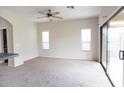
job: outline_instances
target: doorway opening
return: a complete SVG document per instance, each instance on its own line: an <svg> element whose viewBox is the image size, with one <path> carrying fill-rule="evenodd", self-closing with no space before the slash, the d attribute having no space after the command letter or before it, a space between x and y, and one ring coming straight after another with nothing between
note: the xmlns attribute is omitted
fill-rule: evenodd
<svg viewBox="0 0 124 93"><path fill-rule="evenodd" d="M0 17L0 53L13 53L14 49L13 51L13 37L12 24L8 21L2 17ZM7 63L13 60L7 60L9 59L5 60L0 60L0 63L6 63L9 64Z"/></svg>

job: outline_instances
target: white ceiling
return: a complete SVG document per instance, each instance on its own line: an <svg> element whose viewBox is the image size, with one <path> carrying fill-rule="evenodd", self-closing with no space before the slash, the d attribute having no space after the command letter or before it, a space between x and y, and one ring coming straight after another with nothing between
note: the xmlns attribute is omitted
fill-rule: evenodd
<svg viewBox="0 0 124 93"><path fill-rule="evenodd" d="M42 12L49 10L47 9L51 9L54 13L54 11L59 11L60 13L61 14L57 16L62 16L64 19L65 20L75 19L86 18L98 16L100 14L102 6L75 6L75 8L73 9L67 8L67 6L9 6L7 7L3 7L6 8L11 9L16 11L20 11L19 12L32 15L33 20L36 22L45 22L49 20L46 18L41 19L37 19L38 16L43 16L45 15L40 15L36 12L40 11L44 11Z"/></svg>

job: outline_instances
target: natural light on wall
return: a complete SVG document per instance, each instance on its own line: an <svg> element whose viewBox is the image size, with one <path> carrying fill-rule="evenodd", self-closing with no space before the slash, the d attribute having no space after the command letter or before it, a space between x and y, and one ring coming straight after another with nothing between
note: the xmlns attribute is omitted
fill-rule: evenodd
<svg viewBox="0 0 124 93"><path fill-rule="evenodd" d="M49 32L47 31L43 32L42 33L42 49L49 49Z"/></svg>
<svg viewBox="0 0 124 93"><path fill-rule="evenodd" d="M91 29L81 29L81 50L86 51L90 51L91 47Z"/></svg>

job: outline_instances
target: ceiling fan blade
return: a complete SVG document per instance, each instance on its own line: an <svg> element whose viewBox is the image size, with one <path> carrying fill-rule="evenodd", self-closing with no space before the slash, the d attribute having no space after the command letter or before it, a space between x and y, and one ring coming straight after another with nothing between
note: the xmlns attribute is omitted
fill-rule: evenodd
<svg viewBox="0 0 124 93"><path fill-rule="evenodd" d="M63 17L57 16L51 16L54 18L63 19Z"/></svg>
<svg viewBox="0 0 124 93"><path fill-rule="evenodd" d="M41 11L38 11L38 13L39 13L43 15L47 15Z"/></svg>
<svg viewBox="0 0 124 93"><path fill-rule="evenodd" d="M61 13L57 11L58 12L53 12L52 15L57 15Z"/></svg>
<svg viewBox="0 0 124 93"><path fill-rule="evenodd" d="M37 17L37 19L46 18L48 17L46 16L40 16L42 17Z"/></svg>

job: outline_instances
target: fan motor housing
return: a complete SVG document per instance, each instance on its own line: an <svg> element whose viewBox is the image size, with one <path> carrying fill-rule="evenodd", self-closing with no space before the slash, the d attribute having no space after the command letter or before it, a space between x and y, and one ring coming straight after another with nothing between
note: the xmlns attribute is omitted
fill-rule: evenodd
<svg viewBox="0 0 124 93"><path fill-rule="evenodd" d="M53 15L49 13L48 12L47 16L50 17Z"/></svg>

